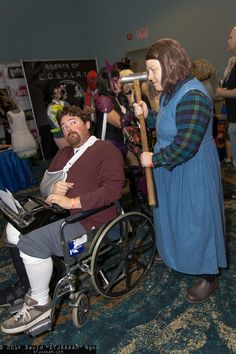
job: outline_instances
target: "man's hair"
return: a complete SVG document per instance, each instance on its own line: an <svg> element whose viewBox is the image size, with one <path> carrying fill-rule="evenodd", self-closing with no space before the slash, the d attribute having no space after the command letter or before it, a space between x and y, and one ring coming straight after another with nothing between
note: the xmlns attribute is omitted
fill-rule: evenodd
<svg viewBox="0 0 236 354"><path fill-rule="evenodd" d="M172 39L165 38L158 41L150 47L146 55L146 60L154 59L159 60L162 71L162 75L161 84L164 92L172 92L174 87L178 82L183 80L191 74L191 70L192 66L191 60L186 51L180 44L180 43Z"/></svg>
<svg viewBox="0 0 236 354"><path fill-rule="evenodd" d="M58 120L58 124L61 125L61 120L63 116L67 115L71 116L78 117L84 122L88 121L88 119L86 115L82 110L82 109L74 105L72 106L68 106L64 107L62 111L58 117L57 120Z"/></svg>

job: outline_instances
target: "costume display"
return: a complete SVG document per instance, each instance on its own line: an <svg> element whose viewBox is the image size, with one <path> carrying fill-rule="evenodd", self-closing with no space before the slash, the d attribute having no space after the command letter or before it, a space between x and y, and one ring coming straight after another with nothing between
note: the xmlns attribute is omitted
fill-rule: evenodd
<svg viewBox="0 0 236 354"><path fill-rule="evenodd" d="M95 130L94 135L105 140L109 140L120 149L125 157L127 153L127 148L125 144L122 130L119 119L119 127L112 124L108 121L104 123L104 119L107 119L107 114L113 111L117 112L120 117L122 117L122 112L119 104L117 100L116 88L119 78L119 74L115 66L111 66L106 63L106 67L101 69L97 78L97 94L95 100L97 111L97 116ZM104 124L106 129L104 130Z"/></svg>
<svg viewBox="0 0 236 354"><path fill-rule="evenodd" d="M151 126L156 123L157 141L154 149L153 162L155 168L153 170L157 192L158 204L154 209L154 220L157 232L157 248L165 263L174 270L188 274L218 274L220 268L226 266L226 262L224 238L224 210L220 168L220 164L216 147L212 135L212 121L208 119L211 115L212 102L204 86L197 80L190 77L176 86L173 95L162 94L159 114L151 113L147 119L147 124ZM194 110L194 104L202 104L203 108L196 123L197 125L190 138L185 141L186 147L184 151L179 151L173 140L181 137L180 133L184 126L190 125L189 118ZM196 143L198 136L204 136L199 147ZM203 92L209 98L208 105L204 104L207 100L201 96ZM199 99L192 100L197 94ZM190 95L194 91L194 95Z"/></svg>
<svg viewBox="0 0 236 354"><path fill-rule="evenodd" d="M11 142L13 150L17 155L19 157L23 159L33 157L37 152L37 144L35 139L27 126L26 119L24 111L20 110L13 111L8 111L7 116L10 127L11 133Z"/></svg>
<svg viewBox="0 0 236 354"><path fill-rule="evenodd" d="M52 100L48 106L47 110L48 122L51 128L51 132L53 136L54 141L59 149L64 148L62 147L68 146L68 144L64 138L63 132L62 132L57 120L64 107L69 105L66 101L62 100L63 91L60 83L53 83L50 88L49 91Z"/></svg>
<svg viewBox="0 0 236 354"><path fill-rule="evenodd" d="M146 181L143 173L143 169L139 164L138 158L142 151L141 137L140 132L138 119L134 115L132 104L122 89L120 81L120 74L115 65L111 65L106 62L106 66L99 73L97 81L97 95L96 99L97 115L95 134L97 137L112 141L122 152L126 159L129 152L133 154L135 162L127 165L127 176L130 182L130 188L133 199L139 206L144 213L150 213L147 203L147 198ZM108 114L114 112L118 113L119 119L119 127L107 121L105 135L104 132L104 120ZM133 98L133 91L130 97ZM129 85L125 86L129 89Z"/></svg>
<svg viewBox="0 0 236 354"><path fill-rule="evenodd" d="M65 103L63 100L59 100L53 99L51 103L49 105L47 110L48 120L49 123L52 129L51 130L52 134L53 133L54 138L60 138L64 137L64 136L58 123L57 120L58 115L61 113L65 105Z"/></svg>
<svg viewBox="0 0 236 354"><path fill-rule="evenodd" d="M90 71L89 71L86 77L87 85L87 89L85 93L85 107L89 107L90 108L90 112L89 117L90 122L94 123L96 120L96 113L95 100L96 90L97 72L93 70L92 70Z"/></svg>
<svg viewBox="0 0 236 354"><path fill-rule="evenodd" d="M128 150L125 144L123 133L121 128L117 127L112 124L108 122L107 122L104 136L104 140L108 140L110 141L120 149L125 156L126 156ZM102 138L102 134L104 123L105 114L107 111L107 106L101 107L96 100L97 108L98 108L97 113L97 117L95 130L95 134L98 138ZM112 105L112 106L111 110L115 110L119 115L122 115L122 113L119 105L115 96L110 96L111 101L108 106Z"/></svg>

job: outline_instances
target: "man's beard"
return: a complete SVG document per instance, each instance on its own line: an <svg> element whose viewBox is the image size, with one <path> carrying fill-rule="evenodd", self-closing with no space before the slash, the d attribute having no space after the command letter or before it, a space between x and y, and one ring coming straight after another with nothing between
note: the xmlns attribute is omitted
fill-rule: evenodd
<svg viewBox="0 0 236 354"><path fill-rule="evenodd" d="M73 132L69 133L66 139L70 146L75 147L76 147L80 146L81 140L81 138L77 132Z"/></svg>

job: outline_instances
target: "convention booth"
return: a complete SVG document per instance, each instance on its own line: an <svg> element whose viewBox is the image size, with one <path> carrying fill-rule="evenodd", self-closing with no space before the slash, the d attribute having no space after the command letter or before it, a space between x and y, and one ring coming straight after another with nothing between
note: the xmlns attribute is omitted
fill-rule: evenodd
<svg viewBox="0 0 236 354"><path fill-rule="evenodd" d="M48 123L47 111L47 107L51 99L49 93L51 84L60 84L63 91L63 99L69 104L83 106L83 101L87 87L86 77L88 72L92 70L97 71L97 59L89 59L30 61L21 61L20 63L0 64L0 144L8 144L9 148L0 150L0 189L8 189L13 193L26 188L37 182L33 175L32 168L31 157L38 156L43 159L51 159L58 150L53 140Z"/></svg>
<svg viewBox="0 0 236 354"><path fill-rule="evenodd" d="M33 114L38 131L41 150L43 158L48 159L52 158L57 150L53 138L48 121L47 112L47 108L52 99L51 94L51 89L53 85L59 84L62 89L63 93L62 99L71 105L77 105L82 107L87 85L86 77L89 71L93 70L97 71L97 61L95 57L91 59L56 60L46 60L22 61L22 66L31 104Z"/></svg>

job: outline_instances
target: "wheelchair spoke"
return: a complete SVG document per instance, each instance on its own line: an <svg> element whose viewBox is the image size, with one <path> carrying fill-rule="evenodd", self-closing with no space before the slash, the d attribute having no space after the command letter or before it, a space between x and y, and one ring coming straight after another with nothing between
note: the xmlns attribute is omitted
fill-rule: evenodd
<svg viewBox="0 0 236 354"><path fill-rule="evenodd" d="M123 259L119 266L116 270L112 277L110 281L108 281L108 278L106 278L108 282L108 286L106 287L106 291L110 291L111 287L115 284L116 284L118 277L119 279L119 275L120 275L123 268L124 262L124 261Z"/></svg>
<svg viewBox="0 0 236 354"><path fill-rule="evenodd" d="M124 270L126 271L124 271L126 278L126 289L129 289L130 287L130 283L131 279L130 275L131 273L129 271L129 264L127 260L126 260L125 264L125 268Z"/></svg>

